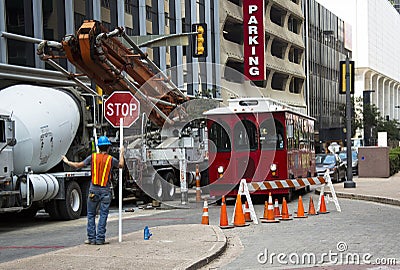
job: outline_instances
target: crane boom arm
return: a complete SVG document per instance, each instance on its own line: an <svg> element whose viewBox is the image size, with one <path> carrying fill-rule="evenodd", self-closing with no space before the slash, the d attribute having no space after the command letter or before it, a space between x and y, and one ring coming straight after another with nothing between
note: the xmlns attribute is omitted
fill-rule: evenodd
<svg viewBox="0 0 400 270"><path fill-rule="evenodd" d="M110 32L99 22L94 20L85 20L75 35L68 35L64 37L61 43L47 42L47 44L58 50L63 51L67 59L78 69L100 86L105 94L109 95L115 91L130 91L137 96L145 110L149 113L149 119L157 125L162 126L165 121L172 122L171 117L176 117L175 112L179 114L184 111L174 109L178 108L182 109L180 105L184 103L188 98L169 80L147 56L125 33L121 26ZM45 49L46 45L39 46L38 53L43 60L56 57L51 55L45 55ZM132 48L125 46L117 37L122 37Z"/></svg>

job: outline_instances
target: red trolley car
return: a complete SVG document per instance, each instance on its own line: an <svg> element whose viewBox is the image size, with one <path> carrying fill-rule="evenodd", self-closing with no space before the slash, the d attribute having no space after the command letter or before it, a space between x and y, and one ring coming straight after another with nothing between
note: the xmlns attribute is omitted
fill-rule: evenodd
<svg viewBox="0 0 400 270"><path fill-rule="evenodd" d="M252 98L228 100L229 106L214 109L206 112L209 144L209 166L210 196L233 196L237 194L237 187L241 179L246 179L246 182L263 182L315 176L314 123L314 119L297 111L292 107L271 99L265 98L250 99ZM266 194L270 192L274 194L284 194L291 197L294 187L279 187L271 190L257 190L254 194Z"/></svg>

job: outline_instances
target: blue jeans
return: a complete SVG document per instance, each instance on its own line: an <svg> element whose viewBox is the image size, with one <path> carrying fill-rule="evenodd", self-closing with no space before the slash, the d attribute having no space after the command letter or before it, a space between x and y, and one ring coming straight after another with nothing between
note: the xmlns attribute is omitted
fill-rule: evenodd
<svg viewBox="0 0 400 270"><path fill-rule="evenodd" d="M111 193L109 188L90 188L89 193L89 197L87 201L87 232L88 240L93 243L104 243L105 239L106 229L106 225L109 212L109 208L111 203ZM96 226L95 221L97 209L99 207L100 216L98 221L97 232L96 231ZM95 195L91 198L91 194Z"/></svg>

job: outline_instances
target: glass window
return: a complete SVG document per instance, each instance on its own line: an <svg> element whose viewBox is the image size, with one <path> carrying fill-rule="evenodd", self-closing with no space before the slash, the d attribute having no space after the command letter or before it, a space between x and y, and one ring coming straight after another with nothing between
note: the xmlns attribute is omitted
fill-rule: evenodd
<svg viewBox="0 0 400 270"><path fill-rule="evenodd" d="M235 150L245 150L250 151L258 149L257 130L256 125L248 120L242 120L242 121L236 124L234 128L234 140Z"/></svg>
<svg viewBox="0 0 400 270"><path fill-rule="evenodd" d="M271 118L263 122L260 126L260 137L261 147L263 150L267 150L284 149L284 127L282 123L275 119Z"/></svg>
<svg viewBox="0 0 400 270"><path fill-rule="evenodd" d="M229 152L231 151L231 147L230 138L228 134L230 134L230 130L226 123L219 124L221 123L214 122L211 126L210 130L209 131L209 138L213 143L209 145L209 150L212 152Z"/></svg>
<svg viewBox="0 0 400 270"><path fill-rule="evenodd" d="M5 141L6 143L5 132L5 122L2 120L0 120L0 142L4 143Z"/></svg>

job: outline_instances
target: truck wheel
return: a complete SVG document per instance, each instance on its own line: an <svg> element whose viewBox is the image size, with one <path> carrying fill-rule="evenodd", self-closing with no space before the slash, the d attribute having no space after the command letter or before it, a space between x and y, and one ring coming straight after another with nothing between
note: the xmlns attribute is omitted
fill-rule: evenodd
<svg viewBox="0 0 400 270"><path fill-rule="evenodd" d="M164 200L170 201L175 199L174 198L176 189L175 182L175 176L172 172L168 172L165 176L164 189Z"/></svg>
<svg viewBox="0 0 400 270"><path fill-rule="evenodd" d="M56 220L57 220L61 218L60 213L58 209L58 205L56 200L52 200L44 204L44 208L46 212L50 215L51 219Z"/></svg>
<svg viewBox="0 0 400 270"><path fill-rule="evenodd" d="M58 210L59 208L61 218L65 220L68 220L77 219L80 217L82 209L82 195L80 187L77 182L73 181L68 181L70 182L66 182L65 193L65 200L59 200L57 201L58 205Z"/></svg>
<svg viewBox="0 0 400 270"><path fill-rule="evenodd" d="M89 194L90 182L90 180L89 180L81 183L82 202L82 204L81 216L86 216L87 214L87 202Z"/></svg>
<svg viewBox="0 0 400 270"><path fill-rule="evenodd" d="M33 219L36 215L37 213L40 209L39 205L35 202L33 202L31 206L28 208L23 210L17 214L18 216L19 217L23 219Z"/></svg>
<svg viewBox="0 0 400 270"><path fill-rule="evenodd" d="M154 192L154 199L160 201L162 201L163 197L165 191L164 190L163 180L159 174L156 174L154 178L153 184Z"/></svg>

